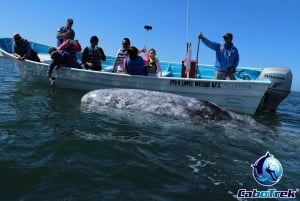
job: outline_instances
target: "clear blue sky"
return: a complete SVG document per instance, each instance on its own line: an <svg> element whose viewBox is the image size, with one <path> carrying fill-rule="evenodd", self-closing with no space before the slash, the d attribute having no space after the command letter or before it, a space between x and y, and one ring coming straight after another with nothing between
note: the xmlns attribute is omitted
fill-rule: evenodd
<svg viewBox="0 0 300 201"><path fill-rule="evenodd" d="M143 25L151 25L154 29L148 32L147 48L155 47L158 58L163 61L180 61L184 58L186 50L186 43L188 39L192 42L193 50L192 57L196 59L197 36L200 31L208 38L217 42L222 42L222 35L226 32L232 32L234 36L233 41L240 53L240 66L264 67L269 66L285 66L291 68L293 75L293 81L292 90L300 91L300 42L300 10L300 0L211 0L207 1L197 0L189 0L189 25L187 27L186 0L91 0L83 1L49 0L38 1L34 0L19 1L1 0L0 25L0 36L12 36L13 33L18 32L26 39L50 45L56 45L55 37L58 27L64 25L67 18L74 18L74 23L73 27L76 33L76 37L83 47L89 45L89 39L91 35L97 35L100 39L100 45L107 55L115 55L117 50L121 45L121 38L130 37L132 44L140 48L144 46L147 33ZM215 53L200 43L199 64L214 64L215 58Z"/></svg>

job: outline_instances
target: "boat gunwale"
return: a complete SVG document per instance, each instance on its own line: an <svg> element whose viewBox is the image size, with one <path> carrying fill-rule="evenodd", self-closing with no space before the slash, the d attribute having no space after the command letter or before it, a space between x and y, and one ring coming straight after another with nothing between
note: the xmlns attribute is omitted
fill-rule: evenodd
<svg viewBox="0 0 300 201"><path fill-rule="evenodd" d="M207 82L216 81L222 83L233 83L231 82L238 83L255 83L260 84L264 83L267 84L271 84L271 82L268 78L263 80L222 80L210 79L196 78L192 78L172 77L162 77L152 76L136 75L132 75L124 73L116 73L101 71L95 71L84 69L71 68L69 67L64 66L59 68L64 68L69 69L73 71L77 71L90 73L97 74L103 74L115 76L119 76L134 77L146 79L158 79L177 80L181 80L198 81L202 81ZM4 50L0 47L0 52L1 50L4 54L4 58L8 56L9 57L13 58L16 61L18 61L16 56ZM44 66L49 66L50 64L42 62L38 62L29 60L24 60L26 61L19 61L22 62L27 62Z"/></svg>

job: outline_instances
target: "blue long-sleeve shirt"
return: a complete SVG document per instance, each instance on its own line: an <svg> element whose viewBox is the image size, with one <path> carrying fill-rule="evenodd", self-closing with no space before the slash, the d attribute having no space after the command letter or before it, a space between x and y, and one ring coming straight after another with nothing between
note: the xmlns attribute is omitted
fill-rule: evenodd
<svg viewBox="0 0 300 201"><path fill-rule="evenodd" d="M216 71L223 72L228 72L228 68L232 68L233 66L234 70L238 65L239 61L239 55L238 50L233 44L229 47L225 47L225 46L220 44L220 43L213 42L204 37L203 36L202 41L207 47L208 47L216 51L216 60L215 65Z"/></svg>

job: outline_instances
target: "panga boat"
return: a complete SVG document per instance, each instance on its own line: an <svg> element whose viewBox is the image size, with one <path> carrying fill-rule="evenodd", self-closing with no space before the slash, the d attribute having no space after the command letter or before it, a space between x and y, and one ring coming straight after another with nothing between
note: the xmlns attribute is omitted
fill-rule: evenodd
<svg viewBox="0 0 300 201"><path fill-rule="evenodd" d="M292 74L289 68L281 67L255 68L243 67L238 67L236 75L237 80L214 80L214 66L202 65L197 65L193 60L189 78L185 78L184 67L181 62L160 62L163 73L162 77L132 75L125 74L111 73L112 65L114 61L114 57L109 56L106 62L102 63L104 69L100 72L82 69L63 67L52 73L56 77L55 86L57 87L78 89L87 91L91 90L107 88L127 88L152 90L178 94L212 102L222 107L239 113L243 113L253 115L259 110L275 112L280 103L290 92L292 80ZM20 74L22 79L43 83L50 85L47 75L47 69L51 61L48 52L49 46L43 45L38 43L30 42L33 49L38 52L41 62L23 61L18 60L12 53L12 38L0 38L0 57L9 59L15 64Z"/></svg>

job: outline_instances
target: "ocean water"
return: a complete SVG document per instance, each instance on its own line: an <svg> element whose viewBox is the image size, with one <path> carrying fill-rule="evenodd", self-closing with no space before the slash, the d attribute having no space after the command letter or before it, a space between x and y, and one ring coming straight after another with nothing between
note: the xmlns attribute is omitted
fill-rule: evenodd
<svg viewBox="0 0 300 201"><path fill-rule="evenodd" d="M239 189L257 189L262 191L269 188L259 185L253 178L251 165L268 151L280 161L283 167L283 175L279 183L271 187L281 191L291 189L299 191L300 185L300 93L292 92L280 106L276 114L258 113L254 118L244 115L245 122L242 126L231 122L198 122L177 120L148 114L111 110L98 113L84 110L80 105L80 99L86 92L77 90L61 89L20 80L18 72L8 60L0 59L0 200L8 201L15 200L22 201L41 200L74 201L80 200L147 201L190 201L203 200L214 201L237 200L236 195ZM300 200L300 195L297 191L295 200Z"/></svg>

